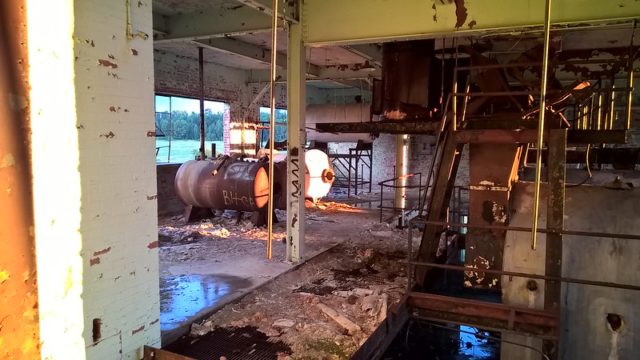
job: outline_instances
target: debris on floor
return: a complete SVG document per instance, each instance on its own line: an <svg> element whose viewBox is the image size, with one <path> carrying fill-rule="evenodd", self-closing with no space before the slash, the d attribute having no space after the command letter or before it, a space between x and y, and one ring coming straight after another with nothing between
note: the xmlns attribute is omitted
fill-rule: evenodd
<svg viewBox="0 0 640 360"><path fill-rule="evenodd" d="M407 282L405 261L406 255L406 230L398 230L386 224L377 224L370 215L361 218L361 224L352 227L352 231L343 231L336 235L343 240L340 244L310 260L298 268L285 274L247 295L236 303L227 305L203 322L192 325L190 337L185 338L195 341L218 331L238 331L248 326L254 327L271 341L280 341L290 348L291 352L281 352L273 359L347 359L358 349L385 318L389 308L400 301L406 290ZM350 206L336 203L324 203L316 208L322 211L322 216L313 209L309 209L310 216L341 222L334 212Z"/></svg>

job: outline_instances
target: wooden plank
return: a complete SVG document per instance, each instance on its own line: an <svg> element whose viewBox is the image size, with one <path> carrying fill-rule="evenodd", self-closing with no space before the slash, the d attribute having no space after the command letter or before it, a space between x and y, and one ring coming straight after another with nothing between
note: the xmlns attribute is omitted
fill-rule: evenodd
<svg viewBox="0 0 640 360"><path fill-rule="evenodd" d="M423 317L437 321L450 322L469 325L487 329L493 329L501 331L512 331L551 339L557 337L557 329L559 321L558 314L550 311L515 307L503 304L424 293L410 292L408 296L407 305Z"/></svg>

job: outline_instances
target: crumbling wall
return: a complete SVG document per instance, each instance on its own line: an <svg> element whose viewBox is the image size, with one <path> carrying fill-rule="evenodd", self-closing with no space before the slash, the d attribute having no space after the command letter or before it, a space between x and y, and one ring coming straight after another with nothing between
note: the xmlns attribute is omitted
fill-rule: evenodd
<svg viewBox="0 0 640 360"><path fill-rule="evenodd" d="M185 209L182 203L175 192L175 185L174 187L176 173L181 164L159 164L157 167L157 189L158 211L158 216L169 216L179 214Z"/></svg>
<svg viewBox="0 0 640 360"><path fill-rule="evenodd" d="M561 336L561 359L634 359L640 350L636 335L640 333L640 298L637 291L606 288L587 285L565 283L562 287L561 301L562 305ZM570 236L563 236L563 252L562 275L567 277L625 284L640 286L640 242L632 240ZM566 188L565 229L613 233L640 234L640 223L637 215L640 211L640 190L615 190L593 186L582 186ZM530 232L507 232L504 256L504 270L544 274L545 235L540 233L536 252L530 249ZM531 291L526 288L527 278L503 277L503 301L509 304L540 309L544 303L544 281L536 280L537 290ZM514 188L510 225L531 227L532 223L533 183L518 182ZM502 359L524 358L530 350L502 343ZM541 348L541 341L519 336L503 334L505 339ZM623 320L623 325L617 332L612 330L607 321L607 314L619 314ZM540 227L546 227L546 189L542 189Z"/></svg>
<svg viewBox="0 0 640 360"><path fill-rule="evenodd" d="M155 92L163 94L199 98L200 90L198 60L193 58L162 50L154 50L154 56ZM242 116L246 100L249 95L246 83L246 74L244 70L231 68L205 61L203 69L204 73L204 89L205 99L225 102L230 104L231 119Z"/></svg>

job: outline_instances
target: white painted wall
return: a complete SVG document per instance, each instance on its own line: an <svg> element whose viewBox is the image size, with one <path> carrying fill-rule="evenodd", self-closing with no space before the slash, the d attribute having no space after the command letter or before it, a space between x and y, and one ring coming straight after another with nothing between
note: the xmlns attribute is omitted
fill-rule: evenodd
<svg viewBox="0 0 640 360"><path fill-rule="evenodd" d="M160 346L158 252L156 211L155 138L147 134L154 131L152 17L150 1L131 2L131 19L133 32L140 34L131 40L127 39L127 10L124 1L76 0L51 0L29 3L29 49L31 68L33 136L32 143L40 308L43 347L42 358L65 359L141 359L143 345ZM100 319L100 339L94 342L92 334L94 319Z"/></svg>

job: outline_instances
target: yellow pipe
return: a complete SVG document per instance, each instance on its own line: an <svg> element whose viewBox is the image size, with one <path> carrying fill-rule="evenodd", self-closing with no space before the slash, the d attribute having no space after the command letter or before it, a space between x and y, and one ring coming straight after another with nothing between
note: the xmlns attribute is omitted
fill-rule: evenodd
<svg viewBox="0 0 640 360"><path fill-rule="evenodd" d="M267 259L271 260L272 256L273 225L274 197L273 198L274 188L274 154L275 132L275 94L276 72L277 38L277 26L278 4L278 0L273 0L272 3L273 12L272 21L272 38L270 76L270 116L269 139L269 200L268 205L267 228L268 235L267 244Z"/></svg>
<svg viewBox="0 0 640 360"><path fill-rule="evenodd" d="M542 153L544 130L544 123L546 103L545 99L546 94L548 71L549 39L550 30L551 0L546 0L544 32L544 46L542 70L541 90L540 99L540 116L538 130L538 136L536 158L536 172L535 183L534 202L533 217L532 238L531 249L536 251L537 243L537 236L539 209L542 159Z"/></svg>
<svg viewBox="0 0 640 360"><path fill-rule="evenodd" d="M627 95L628 93L626 108L626 124L625 131L631 128L632 111L633 89L633 79L634 73L633 66L633 62L631 59L629 66L628 74L627 89Z"/></svg>
<svg viewBox="0 0 640 360"><path fill-rule="evenodd" d="M612 130L614 125L615 115L615 84L613 84L611 88L610 105L609 121L608 128L610 130ZM616 80L614 79L613 78L612 82Z"/></svg>

